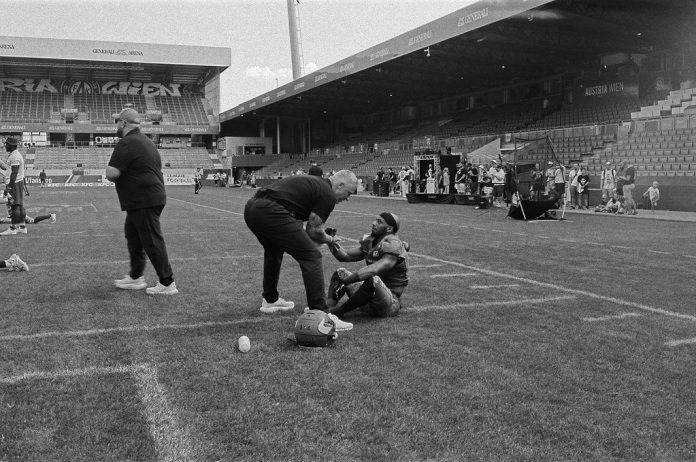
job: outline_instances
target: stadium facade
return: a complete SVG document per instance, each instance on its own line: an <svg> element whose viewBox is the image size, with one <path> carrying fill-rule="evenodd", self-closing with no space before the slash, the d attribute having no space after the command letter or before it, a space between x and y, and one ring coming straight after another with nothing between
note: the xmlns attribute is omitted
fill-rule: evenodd
<svg viewBox="0 0 696 462"><path fill-rule="evenodd" d="M589 169L597 190L602 166L608 161L617 164L626 159L637 165L639 187L658 178L667 192L666 208L696 210L696 185L696 97L696 41L693 26L696 4L689 0L662 2L623 0L482 0L245 102L220 114L221 136L271 145L271 152L237 146L231 153L232 165L256 171L259 178L280 176L305 165L307 156L317 159L326 168L351 167L368 181L379 167L395 167L414 162L415 156L431 151L475 159L477 150L498 138L502 155L514 147L515 157L536 164L554 154L563 164L580 163ZM545 145L524 141L547 138Z"/></svg>
<svg viewBox="0 0 696 462"><path fill-rule="evenodd" d="M29 175L43 168L53 171L55 183L61 183L60 178L70 178L70 182L80 184L70 171L77 169L98 170L104 168L106 152L116 142L113 115L128 105L141 113L141 131L149 136L161 147L170 148L167 164L169 168L187 171L196 165L210 169L222 167L222 161L212 156L219 132L220 94L220 75L231 63L230 48L137 43L0 36L0 136L19 136L27 152ZM86 175L92 181L95 173Z"/></svg>

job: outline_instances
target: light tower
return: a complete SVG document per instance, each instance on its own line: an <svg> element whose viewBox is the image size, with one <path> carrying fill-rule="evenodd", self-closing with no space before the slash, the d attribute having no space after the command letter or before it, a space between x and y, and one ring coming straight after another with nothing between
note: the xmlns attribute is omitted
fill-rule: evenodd
<svg viewBox="0 0 696 462"><path fill-rule="evenodd" d="M297 80L304 75L304 69L302 51L300 27L299 12L297 5L299 5L299 0L287 0L291 49L292 68L293 74L293 80Z"/></svg>

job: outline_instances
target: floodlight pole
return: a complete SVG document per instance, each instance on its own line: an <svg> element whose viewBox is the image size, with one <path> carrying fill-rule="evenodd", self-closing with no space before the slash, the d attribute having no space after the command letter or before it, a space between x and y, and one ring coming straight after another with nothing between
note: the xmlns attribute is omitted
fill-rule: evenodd
<svg viewBox="0 0 696 462"><path fill-rule="evenodd" d="M299 3L299 0L287 0L288 13L292 64L293 76L293 80L296 80L302 77L304 73L303 66L303 61L300 30L299 17L299 11L296 4Z"/></svg>

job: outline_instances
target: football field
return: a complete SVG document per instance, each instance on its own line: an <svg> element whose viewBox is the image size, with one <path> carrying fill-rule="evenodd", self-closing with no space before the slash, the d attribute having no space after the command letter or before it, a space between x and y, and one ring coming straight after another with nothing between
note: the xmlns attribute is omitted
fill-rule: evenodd
<svg viewBox="0 0 696 462"><path fill-rule="evenodd" d="M257 461L664 460L696 459L696 395L693 384L696 380L696 243L693 223L599 214L568 214L566 220L525 222L508 219L505 211L358 196L338 205L326 225L336 227L345 247L354 245L380 211L394 211L401 219L400 237L410 243L410 283L403 296L404 309L396 319L373 319L354 312L344 318L356 327L340 335L332 348L302 349L285 339L306 303L299 265L286 255L279 285L281 296L297 303L293 313L270 315L260 314L263 251L243 220L243 207L253 190L206 187L196 196L192 187L170 187L161 222L180 294L169 297L115 289L112 281L128 273L128 260L122 214L113 188L32 188L27 201L29 215L57 212L58 222L29 225L28 235L2 236L3 259L16 252L32 269L28 273L0 272L5 301L0 309L0 461ZM365 263L340 264L323 248L325 280L340 265L354 270ZM239 335L251 338L251 352L242 354L235 346ZM153 286L157 278L148 263L145 278Z"/></svg>

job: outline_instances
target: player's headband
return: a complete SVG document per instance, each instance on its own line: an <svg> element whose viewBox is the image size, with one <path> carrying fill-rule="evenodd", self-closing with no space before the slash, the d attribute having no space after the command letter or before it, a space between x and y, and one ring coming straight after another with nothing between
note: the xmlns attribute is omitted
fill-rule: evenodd
<svg viewBox="0 0 696 462"><path fill-rule="evenodd" d="M399 225L399 221L397 216L395 214L388 212L381 212L380 215L388 225L392 227L394 232L398 232Z"/></svg>

